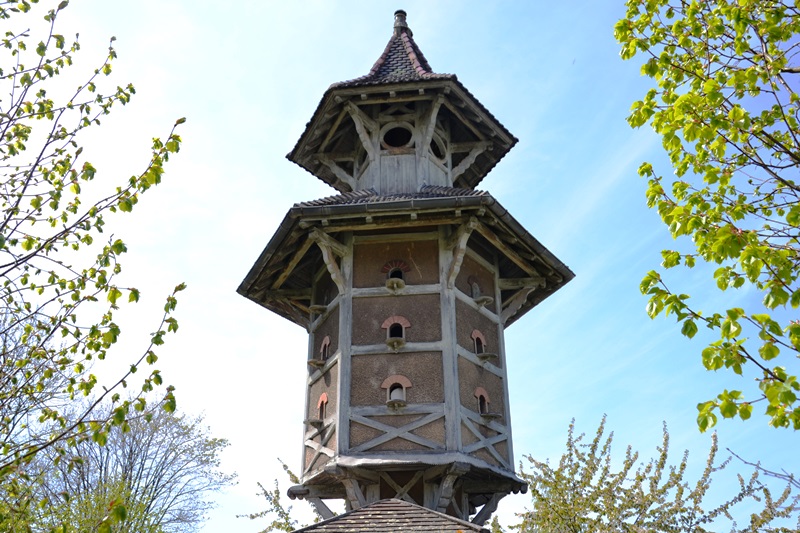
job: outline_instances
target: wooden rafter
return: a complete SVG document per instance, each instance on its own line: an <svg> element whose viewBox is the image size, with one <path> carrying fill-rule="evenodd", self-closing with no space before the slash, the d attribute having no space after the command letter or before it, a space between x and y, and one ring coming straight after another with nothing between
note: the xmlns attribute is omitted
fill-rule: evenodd
<svg viewBox="0 0 800 533"><path fill-rule="evenodd" d="M531 266L529 262L524 259L516 252L505 243L493 232L489 228L482 224L480 224L475 228L482 236L499 250L507 257L524 271L531 276L538 276L538 272Z"/></svg>
<svg viewBox="0 0 800 533"><path fill-rule="evenodd" d="M330 141L336 132L343 119L347 115L347 110L343 108L339 113L337 117L320 146L319 150L324 151Z"/></svg>
<svg viewBox="0 0 800 533"><path fill-rule="evenodd" d="M288 278L311 246L313 242L309 237L296 251L289 262L272 285L271 289L275 290L279 289Z"/></svg>
<svg viewBox="0 0 800 533"><path fill-rule="evenodd" d="M498 286L500 290L517 290L525 288L542 288L546 286L546 279L538 275L536 276L521 278L502 278L498 280Z"/></svg>

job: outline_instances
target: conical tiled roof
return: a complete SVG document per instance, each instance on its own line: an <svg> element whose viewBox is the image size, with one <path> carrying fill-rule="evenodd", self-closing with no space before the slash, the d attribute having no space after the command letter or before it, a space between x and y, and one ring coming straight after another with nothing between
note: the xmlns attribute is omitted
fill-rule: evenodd
<svg viewBox="0 0 800 533"><path fill-rule="evenodd" d="M489 533L480 526L404 501L396 499L385 499L353 511L348 512L325 521L295 531L295 533L317 532L342 533L386 533L409 532L442 533Z"/></svg>
<svg viewBox="0 0 800 533"><path fill-rule="evenodd" d="M376 62L368 74L361 77L333 84L330 88L342 88L436 79L456 79L455 75L434 73L421 51L413 40L412 33L405 20L406 13L402 10L395 12L395 30L383 53Z"/></svg>

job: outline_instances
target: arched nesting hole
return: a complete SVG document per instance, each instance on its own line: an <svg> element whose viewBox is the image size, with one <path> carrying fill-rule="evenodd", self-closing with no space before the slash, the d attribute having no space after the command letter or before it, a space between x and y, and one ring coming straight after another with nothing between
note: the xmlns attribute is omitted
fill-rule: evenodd
<svg viewBox="0 0 800 533"><path fill-rule="evenodd" d="M475 346L474 345L475 352L476 354L480 354L484 353L485 350L483 341L479 337L474 340Z"/></svg>
<svg viewBox="0 0 800 533"><path fill-rule="evenodd" d="M388 333L388 337L393 338L402 339L404 336L404 329L402 325L398 323L395 323L389 326Z"/></svg>
<svg viewBox="0 0 800 533"><path fill-rule="evenodd" d="M399 148L411 146L413 139L412 131L406 126L397 125L386 130L383 135L382 141L386 148Z"/></svg>
<svg viewBox="0 0 800 533"><path fill-rule="evenodd" d="M404 273L402 269L400 268L394 268L388 273L388 278L393 279L397 279L404 280Z"/></svg>
<svg viewBox="0 0 800 533"><path fill-rule="evenodd" d="M393 383L389 388L389 400L401 401L405 401L405 390L403 386L398 383Z"/></svg>
<svg viewBox="0 0 800 533"><path fill-rule="evenodd" d="M474 354L479 355L484 354L486 350L486 340L484 335L478 330L476 329L472 331L471 335L474 345Z"/></svg>
<svg viewBox="0 0 800 533"><path fill-rule="evenodd" d="M393 408L397 408L405 406L407 401L407 390L411 387L411 383L409 379L402 375L392 375L385 379L380 387L386 389L386 402L389 407Z"/></svg>
<svg viewBox="0 0 800 533"><path fill-rule="evenodd" d="M322 341L319 352L320 360L325 361L329 358L330 354L330 347L331 341L330 336L326 335Z"/></svg>
<svg viewBox="0 0 800 533"><path fill-rule="evenodd" d="M486 390L481 387L475 389L474 395L477 400L478 404L478 413L482 415L486 415L490 414L490 401L489 396Z"/></svg>
<svg viewBox="0 0 800 533"><path fill-rule="evenodd" d="M320 397L318 401L318 418L321 420L325 420L327 413L328 396L324 392Z"/></svg>

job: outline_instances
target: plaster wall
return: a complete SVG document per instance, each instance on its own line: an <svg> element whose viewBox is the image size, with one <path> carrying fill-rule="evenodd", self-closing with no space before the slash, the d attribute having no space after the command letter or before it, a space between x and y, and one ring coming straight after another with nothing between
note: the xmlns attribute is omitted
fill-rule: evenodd
<svg viewBox="0 0 800 533"><path fill-rule="evenodd" d="M438 282L438 243L434 240L387 243L371 243L355 244L354 249L353 274L353 286L358 288L384 286L388 274L381 271L387 262L399 260L404 262L410 267L409 271L404 273L404 280L407 285L426 284L433 284Z"/></svg>
<svg viewBox="0 0 800 533"><path fill-rule="evenodd" d="M359 298L353 298L353 326L352 341L354 345L366 345L386 343L387 331L380 326L389 317L399 315L409 320L411 327L405 329L405 342L429 342L441 340L440 298L438 294L417 295Z"/></svg>
<svg viewBox="0 0 800 533"><path fill-rule="evenodd" d="M383 405L387 400L387 391L380 386L386 378L393 375L402 375L408 378L413 385L405 391L407 404L432 403L444 403L443 368L441 352L421 352L417 353L383 354L356 355L351 358L351 393L350 402L351 406Z"/></svg>

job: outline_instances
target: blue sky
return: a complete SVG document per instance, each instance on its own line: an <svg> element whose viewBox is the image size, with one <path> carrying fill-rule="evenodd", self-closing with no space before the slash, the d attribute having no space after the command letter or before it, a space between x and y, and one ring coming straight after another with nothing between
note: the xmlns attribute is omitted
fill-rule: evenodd
<svg viewBox="0 0 800 533"><path fill-rule="evenodd" d="M160 363L166 382L175 384L180 410L204 414L214 434L232 441L222 464L239 473L239 485L224 493L203 532L258 531L258 524L234 516L262 509L255 482L285 481L277 457L297 468L300 459L306 332L237 295L234 291L292 203L329 195L334 191L285 159L329 84L367 73L390 37L394 10L405 9L416 41L435 71L453 73L521 141L480 185L493 194L525 227L577 274L574 280L507 330L514 452L556 461L562 452L570 419L576 417L578 430L591 435L605 412L620 454L628 443L649 458L660 441L663 420L669 425L674 461L688 448L693 471L702 469L711 437L696 430L696 404L725 388L750 387L747 379L705 372L701 366L702 334L687 342L670 319L649 320L638 286L642 276L660 263L660 250L674 245L655 214L644 207L645 182L635 174L641 161L652 161L661 174L671 173L656 137L647 129L632 131L624 121L630 106L648 87L635 62L621 62L611 28L624 12L621 2L491 2L421 1L387 2L143 0L133 3L75 0L65 12L63 34L80 31L83 48L77 68L93 69L112 34L119 54L112 83L133 82L138 92L131 104L108 118L101 129L85 138L87 156L102 174L122 180L144 166L150 137L166 135L175 119L185 116L183 151L169 163L164 183L112 226L130 245L124 274L145 293L135 311L126 311L125 345L115 356L118 362L141 347L166 293L181 280L189 284L177 307L181 330L162 350ZM768 429L762 416L745 423L727 420L719 426L720 444L766 466L799 471L796 433ZM719 294L709 290L710 271L700 268L673 276L670 283L691 294L701 309L760 300L756 294ZM527 502L526 495L503 500L499 514L506 524Z"/></svg>

